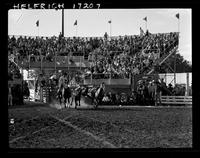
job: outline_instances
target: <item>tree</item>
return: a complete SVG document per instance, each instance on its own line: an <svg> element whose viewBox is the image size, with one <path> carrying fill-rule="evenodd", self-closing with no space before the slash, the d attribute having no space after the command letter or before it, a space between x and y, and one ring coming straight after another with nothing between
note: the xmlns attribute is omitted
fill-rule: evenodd
<svg viewBox="0 0 200 158"><path fill-rule="evenodd" d="M179 54L181 53L178 53L174 54L167 59L160 67L159 69L159 73L170 73L174 72L171 70L174 70L174 65L175 59L176 57L176 73L192 72L192 65L189 64L189 61L185 60L182 55Z"/></svg>

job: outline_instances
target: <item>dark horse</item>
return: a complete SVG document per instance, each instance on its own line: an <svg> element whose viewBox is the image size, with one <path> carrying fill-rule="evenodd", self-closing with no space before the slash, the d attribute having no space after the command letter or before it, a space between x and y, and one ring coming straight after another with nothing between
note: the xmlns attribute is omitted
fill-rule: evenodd
<svg viewBox="0 0 200 158"><path fill-rule="evenodd" d="M70 99L72 95L72 92L69 86L65 86L67 87L64 87L64 94L63 94L65 106L68 107L70 106Z"/></svg>
<svg viewBox="0 0 200 158"><path fill-rule="evenodd" d="M70 87L68 86L63 87L65 86L63 86L58 90L57 95L61 106L63 97L64 99L64 101L65 107L69 107L70 103L71 93L72 93Z"/></svg>
<svg viewBox="0 0 200 158"><path fill-rule="evenodd" d="M80 106L81 97L82 93L82 88L81 87L77 87L75 90L74 96L75 102L75 108L76 110L77 106Z"/></svg>
<svg viewBox="0 0 200 158"><path fill-rule="evenodd" d="M62 103L63 93L63 89L61 88L59 89L58 89L57 93L57 97L61 106Z"/></svg>

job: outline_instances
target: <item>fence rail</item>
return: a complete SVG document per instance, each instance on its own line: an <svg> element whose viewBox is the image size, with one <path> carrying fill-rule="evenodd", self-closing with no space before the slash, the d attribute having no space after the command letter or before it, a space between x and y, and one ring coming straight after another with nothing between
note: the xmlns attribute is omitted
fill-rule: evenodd
<svg viewBox="0 0 200 158"><path fill-rule="evenodd" d="M177 104L182 105L180 104L185 105L192 105L192 96L161 96L161 100L162 104Z"/></svg>

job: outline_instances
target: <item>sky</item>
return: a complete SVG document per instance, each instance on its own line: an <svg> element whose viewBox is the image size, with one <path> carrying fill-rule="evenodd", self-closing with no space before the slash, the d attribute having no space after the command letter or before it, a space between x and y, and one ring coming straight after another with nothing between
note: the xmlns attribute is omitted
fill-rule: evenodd
<svg viewBox="0 0 200 158"><path fill-rule="evenodd" d="M191 23L192 9L64 9L64 36L67 37L79 36L82 37L101 37L107 32L110 36L110 32L112 36L138 35L140 32L140 26L144 31L146 28L146 24L144 19L142 18L147 17L147 28L150 33L163 33L176 32L180 31L180 37L179 52L184 58L186 60L192 63L192 58ZM62 27L61 23L62 17L62 11L60 10L57 11L52 9L30 10L32 9L17 9L15 10L11 9L8 13L8 35L38 36L58 36L61 31ZM178 13L180 14L179 25L178 24L178 20L175 15ZM36 21L39 20L39 27L36 26ZM77 26L74 26L74 23L77 19ZM111 25L107 22L111 19Z"/></svg>

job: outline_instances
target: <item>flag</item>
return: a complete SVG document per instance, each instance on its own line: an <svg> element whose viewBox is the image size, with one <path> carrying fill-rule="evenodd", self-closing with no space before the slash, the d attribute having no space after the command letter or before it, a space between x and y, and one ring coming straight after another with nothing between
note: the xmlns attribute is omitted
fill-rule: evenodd
<svg viewBox="0 0 200 158"><path fill-rule="evenodd" d="M111 20L109 20L108 23L111 23Z"/></svg>
<svg viewBox="0 0 200 158"><path fill-rule="evenodd" d="M147 21L147 17L146 17L144 18L142 19L146 21Z"/></svg>
<svg viewBox="0 0 200 158"><path fill-rule="evenodd" d="M36 25L38 28L39 24L39 20L37 20Z"/></svg>
<svg viewBox="0 0 200 158"><path fill-rule="evenodd" d="M180 19L179 18L179 13L177 13L176 16L176 18Z"/></svg>
<svg viewBox="0 0 200 158"><path fill-rule="evenodd" d="M144 32L142 28L140 26L140 36L143 36L144 34Z"/></svg>
<svg viewBox="0 0 200 158"><path fill-rule="evenodd" d="M77 25L77 19L74 23L74 25Z"/></svg>

